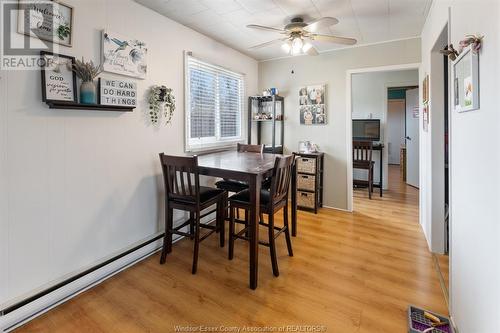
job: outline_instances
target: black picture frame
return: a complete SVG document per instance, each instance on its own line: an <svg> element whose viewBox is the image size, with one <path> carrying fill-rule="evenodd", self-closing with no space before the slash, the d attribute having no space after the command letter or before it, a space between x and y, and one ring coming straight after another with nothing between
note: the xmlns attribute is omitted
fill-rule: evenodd
<svg viewBox="0 0 500 333"><path fill-rule="evenodd" d="M47 84L45 65L41 65L41 75L42 97L42 101L47 103L55 101L59 102L78 103L77 86L77 80L76 75L72 70L72 80L73 96L73 100L71 101L66 100L62 99L48 99L47 97L46 82ZM75 57L55 53L47 51L40 51L40 58L43 59L47 56L56 56L62 58L70 59L72 64L75 64Z"/></svg>

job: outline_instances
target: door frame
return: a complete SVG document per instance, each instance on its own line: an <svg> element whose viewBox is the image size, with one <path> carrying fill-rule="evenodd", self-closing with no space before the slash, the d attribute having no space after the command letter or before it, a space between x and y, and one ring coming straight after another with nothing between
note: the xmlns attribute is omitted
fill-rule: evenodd
<svg viewBox="0 0 500 333"><path fill-rule="evenodd" d="M352 153L352 75L357 74L377 72L397 71L406 70L420 70L421 63L411 63L407 64L393 65L383 66L362 68L347 70L346 73L346 140L347 180L347 211L352 212L353 210L353 176ZM385 94L384 98L385 102L384 111L384 118L387 118L387 97ZM384 135L384 144L386 140L386 135ZM385 91L388 87L384 87ZM386 150L385 154L387 154Z"/></svg>

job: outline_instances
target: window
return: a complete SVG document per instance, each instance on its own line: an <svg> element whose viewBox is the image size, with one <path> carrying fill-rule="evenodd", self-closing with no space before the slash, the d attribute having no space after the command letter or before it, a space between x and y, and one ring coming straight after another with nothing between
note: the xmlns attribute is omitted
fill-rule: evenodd
<svg viewBox="0 0 500 333"><path fill-rule="evenodd" d="M186 151L191 151L207 149L229 145L242 140L242 122L244 91L244 79L243 75L201 61L188 55L186 61Z"/></svg>

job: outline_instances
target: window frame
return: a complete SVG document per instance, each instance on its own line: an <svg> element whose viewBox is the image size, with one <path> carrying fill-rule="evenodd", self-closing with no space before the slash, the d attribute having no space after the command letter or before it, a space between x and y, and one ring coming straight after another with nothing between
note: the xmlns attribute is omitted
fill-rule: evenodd
<svg viewBox="0 0 500 333"><path fill-rule="evenodd" d="M243 131L244 127L245 102L246 92L245 94L246 82L245 74L233 71L217 65L208 62L192 56L191 52L185 52L184 62L185 98L185 152L196 152L210 150L233 147L236 143L244 141L244 135ZM240 80L240 108L239 117L237 120L237 127L238 135L231 137L221 137L221 122L219 94L216 94L215 99L216 106L215 115L215 136L211 137L206 137L194 139L191 138L191 111L190 72L190 61L191 59L205 67L209 68L215 71L217 75L226 73L228 76L236 78ZM217 78L217 85L219 80Z"/></svg>

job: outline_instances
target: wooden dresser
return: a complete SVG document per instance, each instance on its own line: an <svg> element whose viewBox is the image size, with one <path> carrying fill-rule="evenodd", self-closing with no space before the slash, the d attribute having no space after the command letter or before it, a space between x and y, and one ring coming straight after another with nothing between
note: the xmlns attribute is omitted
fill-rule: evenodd
<svg viewBox="0 0 500 333"><path fill-rule="evenodd" d="M297 209L312 211L316 214L319 208L321 208L323 203L323 180L324 158L324 153L319 152L317 153L294 153L296 160L294 176L292 187L292 191L293 195L296 195Z"/></svg>

